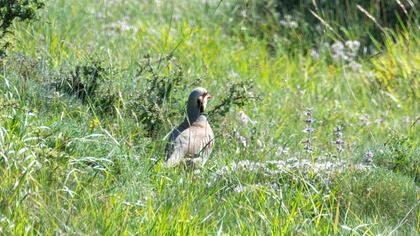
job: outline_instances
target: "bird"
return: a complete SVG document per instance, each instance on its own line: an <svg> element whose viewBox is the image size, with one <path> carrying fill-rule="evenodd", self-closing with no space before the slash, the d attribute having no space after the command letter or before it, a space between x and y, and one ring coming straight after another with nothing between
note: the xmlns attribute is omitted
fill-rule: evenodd
<svg viewBox="0 0 420 236"><path fill-rule="evenodd" d="M207 161L213 149L215 140L213 131L204 113L206 109L207 103L212 97L207 90L201 87L198 87L193 89L188 98L187 105L187 113L184 121L170 132L169 137L169 141L166 146L165 150L166 156L165 163L166 167L174 167L182 163L196 167L202 167Z"/></svg>

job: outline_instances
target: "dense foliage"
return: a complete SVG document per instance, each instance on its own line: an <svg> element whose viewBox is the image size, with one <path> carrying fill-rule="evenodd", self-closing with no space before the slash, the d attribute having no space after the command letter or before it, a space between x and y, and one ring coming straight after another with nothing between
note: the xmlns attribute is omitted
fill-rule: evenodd
<svg viewBox="0 0 420 236"><path fill-rule="evenodd" d="M10 45L10 42L6 35L13 33L10 28L14 20L16 19L19 21L32 20L35 16L35 12L39 9L44 5L42 0L1 0L0 3L0 56L4 56L6 48Z"/></svg>
<svg viewBox="0 0 420 236"><path fill-rule="evenodd" d="M14 32L14 38L2 37L15 45L9 48L0 75L0 234L11 235L37 234L198 235L265 235L415 235L419 233L420 159L420 30L418 26L418 0L369 1L203 0L151 1L125 0L53 0L47 2L37 21L13 21L7 29ZM162 158L168 132L184 119L187 96L195 85L205 87L214 98L208 104L207 116L216 136L214 150L204 169L164 168ZM22 4L33 10L39 8L38 1L5 1Z"/></svg>

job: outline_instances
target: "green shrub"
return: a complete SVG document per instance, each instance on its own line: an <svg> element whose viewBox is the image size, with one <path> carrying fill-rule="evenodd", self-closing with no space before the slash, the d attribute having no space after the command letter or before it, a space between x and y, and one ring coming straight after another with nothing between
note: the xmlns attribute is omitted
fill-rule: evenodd
<svg viewBox="0 0 420 236"><path fill-rule="evenodd" d="M76 98L81 100L83 104L90 104L95 112L104 113L112 113L113 111L114 105L117 99L117 95L112 91L109 83L112 75L115 71L111 68L105 66L103 62L93 59L88 59L86 63L77 66L67 71L63 69L56 80L53 84L56 90L61 91Z"/></svg>
<svg viewBox="0 0 420 236"><path fill-rule="evenodd" d="M163 124L167 124L169 122L169 117L176 117L180 110L176 108L184 107L183 100L175 95L180 95L180 91L185 91L187 86L186 80L184 79L182 67L178 65L172 56L163 57L154 62L149 56L146 56L143 61L140 62L137 71L136 80L142 81L142 89L129 97L126 112L141 123L146 131L147 136L152 137L157 137L165 127Z"/></svg>
<svg viewBox="0 0 420 236"><path fill-rule="evenodd" d="M32 20L35 16L36 11L44 5L42 0L1 0L0 3L0 57L3 57L5 55L7 47L11 46L10 45L10 41L6 36L13 33L10 28L15 19L19 21Z"/></svg>
<svg viewBox="0 0 420 236"><path fill-rule="evenodd" d="M215 119L219 119L224 116L230 111L232 107L242 107L249 103L249 102L253 100L262 99L261 97L254 95L254 84L250 81L241 81L239 82L232 82L226 85L226 89L224 95L220 98L220 102L214 105L212 109L208 111L209 117Z"/></svg>

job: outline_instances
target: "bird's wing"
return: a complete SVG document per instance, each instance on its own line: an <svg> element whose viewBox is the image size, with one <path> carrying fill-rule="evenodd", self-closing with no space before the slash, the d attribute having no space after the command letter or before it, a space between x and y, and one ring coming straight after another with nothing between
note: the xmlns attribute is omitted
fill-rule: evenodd
<svg viewBox="0 0 420 236"><path fill-rule="evenodd" d="M210 155L214 145L214 134L208 122L201 122L197 124L193 124L193 125L196 129L195 137L194 142L194 146L191 151L192 156L193 158L191 159L195 159L203 165L208 159ZM195 161L193 160L193 162L197 162Z"/></svg>
<svg viewBox="0 0 420 236"><path fill-rule="evenodd" d="M167 166L176 166L187 156L192 159L200 158L206 161L210 154L213 146L214 140L214 135L212 130L207 122L196 122L181 132L173 135L174 139L167 145Z"/></svg>
<svg viewBox="0 0 420 236"><path fill-rule="evenodd" d="M166 165L169 167L173 167L178 165L182 160L185 155L184 149L178 147L174 147L173 151L170 155L166 161Z"/></svg>
<svg viewBox="0 0 420 236"><path fill-rule="evenodd" d="M184 122L177 127L172 129L172 131L168 134L166 135L164 139L168 138L168 141L165 147L165 161L168 160L174 151L176 140L182 132L186 130L188 128L188 124L187 124Z"/></svg>

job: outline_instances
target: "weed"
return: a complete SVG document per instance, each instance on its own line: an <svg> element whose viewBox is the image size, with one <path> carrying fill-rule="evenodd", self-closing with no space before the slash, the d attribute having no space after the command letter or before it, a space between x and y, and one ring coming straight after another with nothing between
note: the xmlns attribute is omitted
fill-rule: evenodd
<svg viewBox="0 0 420 236"><path fill-rule="evenodd" d="M164 57L154 62L150 57L146 56L137 69L137 78L143 82L143 89L130 96L127 108L128 113L134 117L138 122L142 123L146 132L149 137L155 137L165 128L162 124L168 123L168 118L175 115L180 111L177 108L185 106L181 102L179 98L180 91L184 91L185 87L185 81L182 68L178 65L174 59L170 57Z"/></svg>
<svg viewBox="0 0 420 236"><path fill-rule="evenodd" d="M213 106L208 112L209 117L216 121L227 114L233 107L242 107L252 101L261 101L262 97L254 94L253 87L253 83L249 81L241 81L239 82L234 82L228 85L227 85L225 94L221 96L219 103Z"/></svg>
<svg viewBox="0 0 420 236"><path fill-rule="evenodd" d="M339 125L337 125L334 131L336 138L335 142L336 148L338 155L343 151L343 146L344 142L342 138L343 134L343 127Z"/></svg>
<svg viewBox="0 0 420 236"><path fill-rule="evenodd" d="M114 105L117 99L117 95L111 91L110 83L111 73L110 68L106 68L102 62L90 58L86 64L78 65L68 72L61 72L60 75L53 84L56 90L61 91L78 99L84 104L91 104L95 112L106 113L113 113Z"/></svg>
<svg viewBox="0 0 420 236"><path fill-rule="evenodd" d="M6 1L1 1L0 6L0 57L5 57L6 49L11 45L10 40L6 36L14 31L10 29L13 22L16 18L19 21L25 21L33 20L35 16L36 11L43 7L44 5L43 1L41 0L17 1L13 0L4 0Z"/></svg>
<svg viewBox="0 0 420 236"><path fill-rule="evenodd" d="M306 128L303 131L307 134L306 139L303 143L305 144L304 149L308 156L309 157L310 157L313 151L312 138L312 133L316 131L314 130L316 129L312 128L312 124L315 120L312 117L312 109L310 108L305 111L306 118L305 119Z"/></svg>

